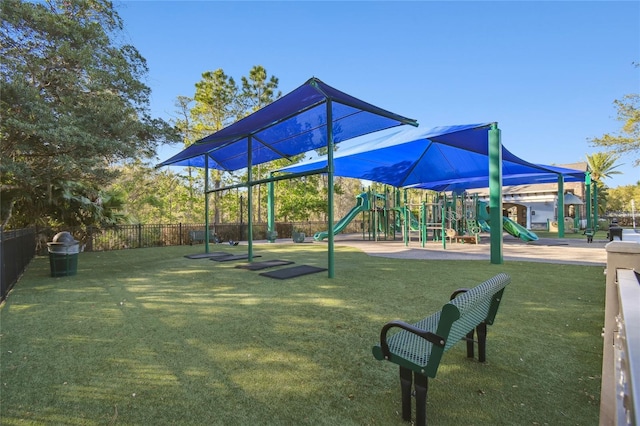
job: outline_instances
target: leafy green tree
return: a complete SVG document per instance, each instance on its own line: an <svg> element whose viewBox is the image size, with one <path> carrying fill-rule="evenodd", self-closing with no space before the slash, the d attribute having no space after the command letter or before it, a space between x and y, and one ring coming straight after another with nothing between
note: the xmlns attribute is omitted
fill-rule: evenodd
<svg viewBox="0 0 640 426"><path fill-rule="evenodd" d="M219 130L237 120L242 118L274 101L282 93L277 90L278 79L274 76L268 77L267 71L261 66L254 66L249 73L249 77L242 77L242 90L237 85L234 78L228 75L221 69L204 72L201 80L197 83L193 99L179 96L177 105L180 109L180 119L176 121L176 125L182 132L184 141L186 146ZM239 204L237 192L226 192L224 195L216 191L213 196L214 222L221 222L221 214L226 211L221 200L222 195L234 198L227 203L229 208ZM235 182L242 177L242 175L225 177L225 173L211 169L211 188L216 189L220 188L225 180ZM254 210L260 219L263 194L259 186ZM252 170L254 180L261 178L264 167L257 166ZM198 170L199 181L203 179L202 170Z"/></svg>
<svg viewBox="0 0 640 426"><path fill-rule="evenodd" d="M188 116L184 114L185 120L180 123L185 131L185 135L194 137L185 137L184 142L186 146L219 130L243 116L243 107L241 102L239 89L233 78L224 73L222 69L204 72L200 81L195 84L196 89L193 99L195 103L190 109ZM216 169L210 169L210 182L213 189L220 189L224 174ZM214 215L213 219L216 223L220 222L220 210L219 206L221 194L214 191L213 196ZM198 168L195 172L201 182L204 178L204 170ZM193 171L189 171L190 176Z"/></svg>
<svg viewBox="0 0 640 426"><path fill-rule="evenodd" d="M147 73L146 61L133 46L117 43L117 37L123 28L121 20L109 0L52 0L40 1L2 0L0 50L3 59L0 65L0 105L3 117L0 127L1 146L0 187L2 202L2 225L27 226L47 217L54 221L66 221L71 214L86 225L101 219L91 215L99 210L99 206L74 212L60 209L80 209L85 203L64 202L82 197L89 200L114 178L117 172L112 165L124 159L154 156L158 143L177 141L177 135L167 123L149 116L149 88L141 81Z"/></svg>
<svg viewBox="0 0 640 426"><path fill-rule="evenodd" d="M625 96L620 100L615 100L614 103L617 109L618 120L623 123L621 130L619 134L606 134L599 138L590 139L593 145L608 149L609 151L618 155L633 156L638 156L634 162L634 166L640 166L640 126L640 94L630 94Z"/></svg>
<svg viewBox="0 0 640 426"><path fill-rule="evenodd" d="M338 220L345 216L355 205L356 201L356 196L363 192L363 187L362 182L358 179L340 177L336 177L334 182L337 190L334 195L334 220Z"/></svg>
<svg viewBox="0 0 640 426"><path fill-rule="evenodd" d="M632 208L631 201L634 200L634 207L637 215L640 217L640 180L634 185L627 185L609 189L609 196L607 206L607 212L631 212Z"/></svg>
<svg viewBox="0 0 640 426"><path fill-rule="evenodd" d="M29 225L51 226L55 227L64 225L85 227L89 225L102 226L107 226L128 221L127 216L121 211L126 199L118 191L100 190L84 186L81 182L69 181L61 185L55 184L50 187L50 201L47 199L35 198L33 204L42 214L37 220Z"/></svg>
<svg viewBox="0 0 640 426"><path fill-rule="evenodd" d="M312 175L310 176L277 182L276 208L278 216L282 221L307 221L312 219L314 215L320 215L326 211L326 191L320 184L320 175Z"/></svg>
<svg viewBox="0 0 640 426"><path fill-rule="evenodd" d="M119 166L119 178L109 188L112 192L122 194L127 201L121 212L128 218L130 223L183 223L202 222L204 209L203 192L203 187L189 188L187 177L169 170L159 170L146 165L138 159Z"/></svg>
<svg viewBox="0 0 640 426"><path fill-rule="evenodd" d="M242 93L240 100L244 106L246 116L264 107L271 103L282 95L281 91L276 91L279 81L275 76L268 77L268 73L264 67L257 65L250 70L248 78L244 76L241 78L242 84ZM254 188L257 192L257 203L255 211L258 223L262 220L262 207L265 202L263 199L267 194L262 191L263 186L261 185ZM263 173L265 166L259 165L253 168L252 175L254 181L265 177Z"/></svg>
<svg viewBox="0 0 640 426"><path fill-rule="evenodd" d="M257 65L250 70L248 78L243 76L241 79L242 83L242 96L241 100L244 106L244 109L250 113L257 111L282 96L281 91L276 91L280 80L274 76L268 77L266 69L264 67Z"/></svg>
<svg viewBox="0 0 640 426"><path fill-rule="evenodd" d="M192 129L196 139L200 139L219 130L243 116L243 106L240 100L240 93L238 87L233 78L225 74L221 68L217 70L204 72L200 81L195 84L196 90L193 98L195 105L190 110L192 125ZM186 140L189 146L194 140Z"/></svg>

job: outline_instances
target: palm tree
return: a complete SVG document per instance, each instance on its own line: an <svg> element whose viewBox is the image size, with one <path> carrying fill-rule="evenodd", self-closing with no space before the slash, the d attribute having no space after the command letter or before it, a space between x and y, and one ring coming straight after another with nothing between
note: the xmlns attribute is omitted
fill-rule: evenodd
<svg viewBox="0 0 640 426"><path fill-rule="evenodd" d="M592 180L598 182L602 185L602 180L616 174L620 174L623 173L615 169L624 164L615 164L619 157L619 155L609 152L599 152L594 154L586 156Z"/></svg>
<svg viewBox="0 0 640 426"><path fill-rule="evenodd" d="M603 182L604 179L609 178L613 175L623 173L615 169L621 166L623 164L616 164L619 158L619 155L609 152L599 152L586 156L588 167L591 173L591 178L595 186L594 191L596 191L598 199L598 213L603 215L606 210L607 198L607 187Z"/></svg>

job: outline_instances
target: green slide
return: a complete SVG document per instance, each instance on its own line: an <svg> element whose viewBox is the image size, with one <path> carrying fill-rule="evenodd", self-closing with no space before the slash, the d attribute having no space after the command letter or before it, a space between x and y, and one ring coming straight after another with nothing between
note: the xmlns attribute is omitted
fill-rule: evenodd
<svg viewBox="0 0 640 426"><path fill-rule="evenodd" d="M503 216L503 227L504 231L515 237L517 237L524 241L534 241L538 240L538 236L533 232L528 230L514 221L508 218Z"/></svg>
<svg viewBox="0 0 640 426"><path fill-rule="evenodd" d="M396 225L398 229L401 229L402 223L405 220L407 208L403 206L404 207L397 207L393 209L401 214L396 217ZM415 231L419 230L419 222L418 220L409 209L410 229L411 231Z"/></svg>
<svg viewBox="0 0 640 426"><path fill-rule="evenodd" d="M368 196L365 191L356 197L357 203L347 214L334 225L334 234L340 233L360 212L369 210L369 205ZM328 231L319 231L314 236L314 241L320 241L328 237Z"/></svg>
<svg viewBox="0 0 640 426"><path fill-rule="evenodd" d="M536 234L515 222L507 217L503 216L503 230L513 236L519 238L524 241L534 241L538 240L538 236ZM488 204L479 200L478 205L479 206L478 213L478 222L484 232L490 232Z"/></svg>

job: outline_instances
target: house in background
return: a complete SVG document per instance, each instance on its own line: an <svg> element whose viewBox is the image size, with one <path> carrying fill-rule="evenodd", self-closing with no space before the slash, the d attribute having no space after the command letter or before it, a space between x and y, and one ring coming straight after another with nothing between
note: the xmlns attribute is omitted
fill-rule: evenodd
<svg viewBox="0 0 640 426"><path fill-rule="evenodd" d="M557 183L508 186L503 187L502 191L503 199L503 215L523 226L531 230L544 230L557 231L557 223L558 217L565 217L565 230L586 228L585 187L585 182L564 182L564 214L558 215L557 209L558 189ZM558 165L561 167L584 171L588 170L586 162ZM477 194L479 200L489 202L489 188L472 191Z"/></svg>

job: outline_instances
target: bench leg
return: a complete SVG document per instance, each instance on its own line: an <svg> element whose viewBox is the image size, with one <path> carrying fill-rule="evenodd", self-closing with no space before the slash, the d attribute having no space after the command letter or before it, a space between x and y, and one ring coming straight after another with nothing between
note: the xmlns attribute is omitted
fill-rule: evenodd
<svg viewBox="0 0 640 426"><path fill-rule="evenodd" d="M428 377L418 373L414 373L415 388L416 404L416 426L426 426L426 407L428 387Z"/></svg>
<svg viewBox="0 0 640 426"><path fill-rule="evenodd" d="M403 420L410 422L411 420L411 395L412 381L413 375L412 371L404 367L399 367L400 373L401 396L402 402L402 416Z"/></svg>
<svg viewBox="0 0 640 426"><path fill-rule="evenodd" d="M487 327L486 323L482 322L484 323L479 324L476 329L477 333L478 341L479 362L486 362L486 345Z"/></svg>
<svg viewBox="0 0 640 426"><path fill-rule="evenodd" d="M473 329L466 335L467 351L467 357L470 358L474 358L474 331Z"/></svg>

